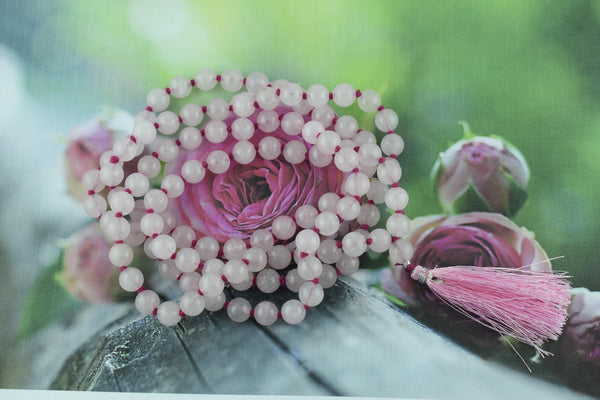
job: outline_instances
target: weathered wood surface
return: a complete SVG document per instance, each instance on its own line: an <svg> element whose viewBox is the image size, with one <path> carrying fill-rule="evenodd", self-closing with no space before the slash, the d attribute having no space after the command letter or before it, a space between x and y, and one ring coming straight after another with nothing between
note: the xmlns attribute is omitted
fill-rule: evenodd
<svg viewBox="0 0 600 400"><path fill-rule="evenodd" d="M224 312L206 313L196 318L184 320L180 326L168 328L162 326L153 318L136 318L134 309L82 345L64 364L49 388L75 390L237 394L337 395L461 399L576 399L588 397L479 358L421 325L405 314L388 305L381 297L369 292L350 279L338 283L328 291L324 303L308 312L305 322L295 327L279 322L270 327L262 327L251 321L239 324L229 320Z"/></svg>

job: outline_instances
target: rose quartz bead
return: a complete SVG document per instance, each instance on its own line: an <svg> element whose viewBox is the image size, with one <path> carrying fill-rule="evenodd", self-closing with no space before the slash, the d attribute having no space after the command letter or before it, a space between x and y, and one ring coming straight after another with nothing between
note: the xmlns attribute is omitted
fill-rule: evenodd
<svg viewBox="0 0 600 400"><path fill-rule="evenodd" d="M248 300L241 298L235 298L230 301L227 307L227 313L230 319L235 322L243 322L247 320L250 316L250 312L252 308Z"/></svg>
<svg viewBox="0 0 600 400"><path fill-rule="evenodd" d="M176 302L170 301L166 301L161 304L158 308L157 313L157 317L160 323L166 326L172 326L177 324L181 319L179 312L180 310L179 306Z"/></svg>
<svg viewBox="0 0 600 400"><path fill-rule="evenodd" d="M318 212L313 206L309 205L303 205L298 208L295 213L295 219L298 226L302 228L309 229L314 227L314 222L318 213Z"/></svg>
<svg viewBox="0 0 600 400"><path fill-rule="evenodd" d="M224 262L221 260L217 258L212 258L205 261L204 264L202 271L203 274L213 274L219 276L223 275Z"/></svg>
<svg viewBox="0 0 600 400"><path fill-rule="evenodd" d="M125 291L129 292L133 292L137 290L142 286L144 278L142 272L138 269L134 267L129 267L121 271L119 275L119 284Z"/></svg>
<svg viewBox="0 0 600 400"><path fill-rule="evenodd" d="M307 115L311 112L313 108L307 101L303 99L299 104L293 107L294 112L298 113L302 115Z"/></svg>
<svg viewBox="0 0 600 400"><path fill-rule="evenodd" d="M266 87L259 90L256 94L256 100L260 107L264 110L272 110L276 108L279 104L280 100L276 93L276 89L273 87Z"/></svg>
<svg viewBox="0 0 600 400"><path fill-rule="evenodd" d="M241 140L235 144L233 148L232 153L234 160L240 164L245 165L251 163L255 159L256 155L256 150L251 142L245 140Z"/></svg>
<svg viewBox="0 0 600 400"><path fill-rule="evenodd" d="M223 246L224 257L229 260L236 259L241 259L243 256L247 248L245 243L242 239L236 238L232 238L227 241Z"/></svg>
<svg viewBox="0 0 600 400"><path fill-rule="evenodd" d="M312 120L320 122L324 127L329 127L336 115L333 109L327 105L314 109L311 115Z"/></svg>
<svg viewBox="0 0 600 400"><path fill-rule="evenodd" d="M249 289L253 286L254 275L252 272L248 271L248 273L246 277L242 282L238 283L230 283L230 285L234 290L239 291L245 291Z"/></svg>
<svg viewBox="0 0 600 400"><path fill-rule="evenodd" d="M215 174L221 174L225 172L229 169L230 164L230 160L228 154L221 150L213 150L208 156L206 160L208 165L208 169Z"/></svg>
<svg viewBox="0 0 600 400"><path fill-rule="evenodd" d="M397 263L402 264L409 262L414 252L412 245L408 240L402 238L394 241L391 246L389 251L390 259L393 264Z"/></svg>
<svg viewBox="0 0 600 400"><path fill-rule="evenodd" d="M382 152L381 148L374 143L366 143L361 145L359 149L359 155L360 163L366 166L374 166L378 165L379 160L382 156Z"/></svg>
<svg viewBox="0 0 600 400"><path fill-rule="evenodd" d="M322 272L319 278L319 285L325 289L329 288L334 285L337 280L337 272L334 267L328 264L324 264Z"/></svg>
<svg viewBox="0 0 600 400"><path fill-rule="evenodd" d="M192 159L185 162L182 167L181 172L182 178L186 180L187 182L192 184L200 182L205 176L206 170L200 161Z"/></svg>
<svg viewBox="0 0 600 400"><path fill-rule="evenodd" d="M314 307L321 303L324 297L324 291L322 287L318 284L311 282L306 282L299 288L299 298L302 303L310 307Z"/></svg>
<svg viewBox="0 0 600 400"><path fill-rule="evenodd" d="M226 300L226 297L224 293L220 293L219 295L212 297L204 296L205 298L205 309L212 312L217 311L222 309Z"/></svg>
<svg viewBox="0 0 600 400"><path fill-rule="evenodd" d="M354 273L358 270L360 263L358 257L353 257L348 255L344 253L340 258L336 264L336 268L340 271L341 274L346 275L350 275Z"/></svg>
<svg viewBox="0 0 600 400"><path fill-rule="evenodd" d="M166 194L162 190L156 189L150 189L144 197L144 205L146 209L151 209L158 213L165 211L168 205L168 198Z"/></svg>
<svg viewBox="0 0 600 400"><path fill-rule="evenodd" d="M158 154L159 159L164 162L170 162L175 160L179 154L179 149L175 142L169 139L165 138L164 139L160 139L155 142L155 150Z"/></svg>
<svg viewBox="0 0 600 400"><path fill-rule="evenodd" d="M237 92L242 88L243 84L243 76L240 71L234 69L230 69L225 71L221 75L221 85L223 89L229 92Z"/></svg>
<svg viewBox="0 0 600 400"><path fill-rule="evenodd" d="M338 261L342 253L342 249L339 248L336 241L331 239L327 239L322 241L317 252L317 256L322 262L326 264L330 264L334 263Z"/></svg>
<svg viewBox="0 0 600 400"><path fill-rule="evenodd" d="M265 229L256 229L252 234L250 238L250 243L251 247L262 249L264 251L268 251L273 247L274 241L273 235Z"/></svg>
<svg viewBox="0 0 600 400"><path fill-rule="evenodd" d="M161 259L165 259L170 258L173 253L175 253L176 247L175 240L171 236L162 234L158 236L152 240L151 245L151 251L157 258Z"/></svg>
<svg viewBox="0 0 600 400"><path fill-rule="evenodd" d="M296 230L296 224L292 218L286 215L282 215L274 219L272 225L272 234L279 239L284 240L290 239L294 234Z"/></svg>
<svg viewBox="0 0 600 400"><path fill-rule="evenodd" d="M245 118L250 116L254 113L255 109L254 104L254 98L252 94L248 92L244 92L238 94L233 97L231 104L232 104L233 112L240 117Z"/></svg>
<svg viewBox="0 0 600 400"><path fill-rule="evenodd" d="M181 132L179 136L180 141L182 146L186 149L191 150L198 148L202 142L202 137L200 132L197 128L193 127L185 127Z"/></svg>
<svg viewBox="0 0 600 400"><path fill-rule="evenodd" d="M398 115L393 110L389 109L383 109L376 114L375 121L376 126L380 131L384 132L393 131L397 127L398 123Z"/></svg>
<svg viewBox="0 0 600 400"><path fill-rule="evenodd" d="M343 83L336 86L333 91L333 100L335 104L341 107L347 107L351 105L355 101L356 97L356 92L353 86L347 83Z"/></svg>
<svg viewBox="0 0 600 400"><path fill-rule="evenodd" d="M259 142L258 151L262 158L266 160L273 160L279 157L281 153L281 142L274 137L270 136L266 136Z"/></svg>
<svg viewBox="0 0 600 400"><path fill-rule="evenodd" d="M275 131L279 126L279 116L277 112L270 110L264 110L258 114L257 118L257 122L259 129L266 133L270 133Z"/></svg>
<svg viewBox="0 0 600 400"><path fill-rule="evenodd" d="M318 248L320 243L320 239L318 234L311 229L305 229L297 233L295 243L296 247L299 251L311 254L316 252Z"/></svg>
<svg viewBox="0 0 600 400"><path fill-rule="evenodd" d="M359 155L355 152L353 148L348 147L344 147L335 153L334 160L336 166L340 171L345 172L349 172L358 167L359 161Z"/></svg>
<svg viewBox="0 0 600 400"><path fill-rule="evenodd" d="M388 189L385 193L385 202L386 206L393 210L403 210L407 206L409 198L406 190L400 187L397 187Z"/></svg>
<svg viewBox="0 0 600 400"><path fill-rule="evenodd" d="M342 241L343 249L344 253L351 257L358 257L365 253L367 249L367 244L365 238L359 233L354 231L345 235Z"/></svg>
<svg viewBox="0 0 600 400"><path fill-rule="evenodd" d="M240 141L245 140L249 140L254 134L255 129L252 121L246 118L238 118L233 122L231 126L232 130L232 135L236 140Z"/></svg>
<svg viewBox="0 0 600 400"><path fill-rule="evenodd" d="M170 95L177 98L182 98L186 97L190 94L192 87L190 81L187 77L183 76L174 76L170 81L168 86L170 90Z"/></svg>
<svg viewBox="0 0 600 400"><path fill-rule="evenodd" d="M292 136L297 135L301 133L304 126L304 120L301 114L297 112L287 112L281 121L281 127L283 131L287 134Z"/></svg>
<svg viewBox="0 0 600 400"><path fill-rule="evenodd" d="M147 105L153 109L153 111L158 112L162 111L168 108L170 103L170 96L162 89L153 89L147 94L146 101Z"/></svg>
<svg viewBox="0 0 600 400"><path fill-rule="evenodd" d="M340 198L337 194L332 192L329 192L322 195L319 199L318 203L318 207L321 212L328 211L335 211L338 202Z"/></svg>
<svg viewBox="0 0 600 400"><path fill-rule="evenodd" d="M286 287L291 291L297 293L300 287L305 281L299 274L297 269L291 269L286 275Z"/></svg>
<svg viewBox="0 0 600 400"><path fill-rule="evenodd" d="M177 253L175 260L176 267L182 272L186 273L195 271L198 267L200 261L200 257L197 251L191 248L181 248Z"/></svg>
<svg viewBox="0 0 600 400"><path fill-rule="evenodd" d="M377 138L371 131L363 130L359 132L358 132L356 136L352 139L356 146L361 146L367 143L370 143L377 144Z"/></svg>
<svg viewBox="0 0 600 400"><path fill-rule="evenodd" d="M170 260L164 260L158 263L158 270L160 277L168 281L172 281L177 279L177 278L181 273L175 266L173 261L169 259Z"/></svg>
<svg viewBox="0 0 600 400"><path fill-rule="evenodd" d="M316 144L317 140L317 136L321 133L325 131L325 127L321 122L312 120L308 122L303 126L302 131L302 136L304 140L308 143L312 144Z"/></svg>
<svg viewBox="0 0 600 400"><path fill-rule="evenodd" d="M143 174L150 179L156 176L160 173L161 169L161 165L159 160L152 156L148 155L142 157L138 162L137 168L139 172Z"/></svg>
<svg viewBox="0 0 600 400"><path fill-rule="evenodd" d="M381 98L379 94L375 91L371 89L367 89L363 91L357 101L360 109L365 112L371 112L376 111L381 104Z"/></svg>
<svg viewBox="0 0 600 400"><path fill-rule="evenodd" d="M247 249L243 256L243 260L248 260L248 264L247 269L252 272L257 272L263 270L267 263L267 256L266 251L262 249L257 247L252 247L249 249Z"/></svg>
<svg viewBox="0 0 600 400"><path fill-rule="evenodd" d="M205 301L204 296L202 296L195 291L189 291L184 293L179 302L181 310L184 313L189 316L196 316L202 313L205 307Z"/></svg>
<svg viewBox="0 0 600 400"><path fill-rule="evenodd" d="M257 93L261 89L267 87L269 82L268 78L264 73L260 72L251 72L246 78L246 87L248 91L253 94Z"/></svg>
<svg viewBox="0 0 600 400"><path fill-rule="evenodd" d="M179 286L181 290L185 293L191 291L196 292L198 289L201 276L198 272L189 272L187 273L183 273L179 278Z"/></svg>
<svg viewBox="0 0 600 400"><path fill-rule="evenodd" d="M341 143L341 139L338 133L334 131L326 130L318 136L316 145L322 153L329 154L334 154L336 149Z"/></svg>
<svg viewBox="0 0 600 400"><path fill-rule="evenodd" d="M278 315L278 310L275 304L269 301L262 301L255 306L254 311L254 317L257 322L261 325L265 326L269 326L273 324L277 321Z"/></svg>
<svg viewBox="0 0 600 400"><path fill-rule="evenodd" d="M388 134L383 137L381 144L381 148L384 154L389 155L393 154L398 155L402 153L404 149L404 141L400 135L396 134Z"/></svg>
<svg viewBox="0 0 600 400"><path fill-rule="evenodd" d="M329 93L328 89L324 86L320 84L316 84L311 86L307 89L307 101L312 107L316 108L324 106L328 103L329 99Z"/></svg>
<svg viewBox="0 0 600 400"><path fill-rule="evenodd" d="M397 160L392 158L388 158L382 163L380 163L377 169L377 175L379 179L382 183L390 185L399 181L402 175L402 170Z"/></svg>
<svg viewBox="0 0 600 400"><path fill-rule="evenodd" d="M112 166L102 166L99 175L101 180L104 185L109 186L116 186L122 181L124 177L124 173L123 168L118 165Z"/></svg>
<svg viewBox="0 0 600 400"><path fill-rule="evenodd" d="M212 120L207 123L204 128L205 133L205 137L209 142L217 144L222 142L226 139L228 134L227 127L223 121L217 120Z"/></svg>
<svg viewBox="0 0 600 400"><path fill-rule="evenodd" d="M303 90L301 86L296 83L288 83L282 87L280 91L280 99L282 103L288 106L292 107L297 105L302 101Z"/></svg>
<svg viewBox="0 0 600 400"><path fill-rule="evenodd" d="M298 274L305 280L311 280L317 278L321 274L322 270L322 262L316 257L312 255L308 255L300 260L298 263Z"/></svg>
<svg viewBox="0 0 600 400"><path fill-rule="evenodd" d="M286 143L283 149L282 153L285 159L291 164L298 164L304 161L306 156L307 150L305 144L301 141L297 140L293 140Z"/></svg>
<svg viewBox="0 0 600 400"><path fill-rule="evenodd" d="M135 201L132 195L125 191L114 192L114 189L109 195L109 204L112 210L116 212L120 212L121 214L126 215L130 214L134 207Z"/></svg>
<svg viewBox="0 0 600 400"><path fill-rule="evenodd" d="M389 250L391 243L391 236L389 232L385 229L377 228L370 232L368 238L372 240L369 246L370 249L378 253L382 253Z"/></svg>
<svg viewBox="0 0 600 400"><path fill-rule="evenodd" d="M213 120L222 120L226 119L229 114L229 106L228 102L223 99L219 98L213 98L207 105L207 113L209 117Z"/></svg>
<svg viewBox="0 0 600 400"><path fill-rule="evenodd" d="M352 173L345 178L344 183L345 191L351 195L356 196L361 196L367 193L369 189L370 185L370 181L368 176L360 172L355 172L357 173Z"/></svg>
<svg viewBox="0 0 600 400"><path fill-rule="evenodd" d="M348 115L345 115L338 118L335 125L335 131L339 134L342 139L350 139L354 138L358 130L358 124L357 120L353 117Z"/></svg>
<svg viewBox="0 0 600 400"><path fill-rule="evenodd" d="M282 319L283 317L284 321L291 325L298 324L304 320L306 313L304 306L300 301L296 300L287 300L283 305L281 309Z"/></svg>
<svg viewBox="0 0 600 400"><path fill-rule="evenodd" d="M268 257L268 262L269 266L275 269L280 270L286 268L290 264L292 257L290 250L286 247L282 245L276 245L267 253Z"/></svg>
<svg viewBox="0 0 600 400"><path fill-rule="evenodd" d="M132 248L126 244L122 243L120 244L116 244L112 246L109 252L109 258L112 264L117 267L129 265L133 260L133 256L134 256Z"/></svg>
<svg viewBox="0 0 600 400"><path fill-rule="evenodd" d="M184 124L190 126L195 126L199 125L202 121L204 115L201 106L197 104L193 103L187 103L181 108L180 115L182 119Z"/></svg>
<svg viewBox="0 0 600 400"><path fill-rule="evenodd" d="M390 216L387 220L386 225L386 229L392 236L400 237L404 236L410 232L410 220L403 214L399 213Z"/></svg>
<svg viewBox="0 0 600 400"><path fill-rule="evenodd" d="M319 234L326 236L330 236L338 232L339 227L340 223L338 217L334 212L328 211L324 211L317 216L315 220L315 228L319 229Z"/></svg>
<svg viewBox="0 0 600 400"><path fill-rule="evenodd" d="M157 117L157 122L159 126L158 131L166 135L171 135L177 131L179 127L179 117L174 112L170 111L162 111Z"/></svg>
<svg viewBox="0 0 600 400"><path fill-rule="evenodd" d="M184 192L185 186L183 179L178 175L171 174L163 177L161 184L161 188L167 191L167 198L175 198L179 197Z"/></svg>
<svg viewBox="0 0 600 400"><path fill-rule="evenodd" d="M89 217L95 218L99 217L106 211L107 207L107 203L105 199L101 196L97 194L91 196L87 196L84 202L84 210Z"/></svg>
<svg viewBox="0 0 600 400"><path fill-rule="evenodd" d="M360 213L361 206L358 200L353 197L349 196L345 196L338 201L336 205L335 211L343 220L347 221L351 221L357 218Z"/></svg>
<svg viewBox="0 0 600 400"><path fill-rule="evenodd" d="M212 274L204 274L200 279L199 284L199 288L202 293L207 297L215 297L220 295L223 291L224 287L224 283L220 276Z"/></svg>
<svg viewBox="0 0 600 400"><path fill-rule="evenodd" d="M145 195L149 189L150 186L148 178L144 175L138 172L136 172L129 175L125 180L125 188L129 189L134 197L139 197Z"/></svg>
<svg viewBox="0 0 600 400"><path fill-rule="evenodd" d="M160 305L160 299L157 293L151 290L144 290L136 295L135 302L135 306L138 311L143 315L147 315L152 314L154 310Z"/></svg>
<svg viewBox="0 0 600 400"><path fill-rule="evenodd" d="M199 239L198 240L195 246L196 250L200 256L201 260L206 260L217 257L219 249L219 245L217 241L213 237L206 236Z"/></svg>
<svg viewBox="0 0 600 400"><path fill-rule="evenodd" d="M376 205L370 204L361 204L361 210L359 216L356 218L360 225L365 224L369 226L373 226L377 224L380 218L380 214L379 210Z"/></svg>
<svg viewBox="0 0 600 400"><path fill-rule="evenodd" d="M309 160L312 165L316 167L320 167L320 168L328 166L331 162L334 156L320 152L317 146L313 146L309 151Z"/></svg>
<svg viewBox="0 0 600 400"><path fill-rule="evenodd" d="M107 237L112 240L117 241L125 240L128 236L130 232L131 228L129 222L124 218L117 218L113 217L107 221L103 229Z"/></svg>
<svg viewBox="0 0 600 400"><path fill-rule="evenodd" d="M273 293L278 289L280 285L279 274L275 270L271 269L265 269L257 274L256 284L259 290L264 293Z"/></svg>
<svg viewBox="0 0 600 400"><path fill-rule="evenodd" d="M217 83L216 76L215 72L207 68L199 69L194 76L195 83L197 88L203 91L210 91L215 87Z"/></svg>
<svg viewBox="0 0 600 400"><path fill-rule="evenodd" d="M384 202L385 196L388 189L388 185L382 183L378 180L371 181L371 186L367 194L367 199L372 200L376 204L380 204Z"/></svg>

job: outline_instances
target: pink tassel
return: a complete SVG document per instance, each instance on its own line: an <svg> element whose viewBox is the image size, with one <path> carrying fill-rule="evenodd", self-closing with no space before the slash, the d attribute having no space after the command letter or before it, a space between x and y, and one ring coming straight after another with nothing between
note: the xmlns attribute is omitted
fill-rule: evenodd
<svg viewBox="0 0 600 400"><path fill-rule="evenodd" d="M550 354L540 348L546 340L557 340L567 319L567 308L570 302L570 285L564 273L552 273L510 268L457 266L428 269L421 266L408 265L407 269L412 270L411 278L425 284L437 296L451 307L481 324L498 332L502 335L509 335L522 342L531 345L543 355Z"/></svg>

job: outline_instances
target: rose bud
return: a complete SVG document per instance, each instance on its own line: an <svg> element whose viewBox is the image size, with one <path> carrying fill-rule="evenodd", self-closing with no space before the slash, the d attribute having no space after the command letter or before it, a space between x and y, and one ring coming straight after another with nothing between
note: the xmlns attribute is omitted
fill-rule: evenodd
<svg viewBox="0 0 600 400"><path fill-rule="evenodd" d="M565 356L578 359L596 366L600 368L600 292L592 292L587 289L582 288L572 289L573 298L569 310L569 318L564 330L563 337L561 343L561 351Z"/></svg>
<svg viewBox="0 0 600 400"><path fill-rule="evenodd" d="M458 266L521 268L529 270L551 272L551 264L546 253L535 240L533 233L517 226L506 217L496 213L474 212L452 216L436 215L416 218L412 221L411 232L406 237L414 247L414 253L410 263L428 268ZM473 324L465 324L466 317L456 312L424 285L414 280L409 272L400 266L395 266L382 272L381 280L383 289L416 310L426 311L431 316L453 318L461 323L454 324L469 331L475 329L476 334L469 336L482 344L498 338L495 332L483 330Z"/></svg>
<svg viewBox="0 0 600 400"><path fill-rule="evenodd" d="M525 189L530 175L529 168L522 154L513 146L499 137L487 137L477 136L457 142L440 155L433 168L432 175L439 200L445 211L452 213L461 213L475 211L490 211L512 216L522 207L527 197Z"/></svg>
<svg viewBox="0 0 600 400"><path fill-rule="evenodd" d="M63 271L60 275L67 290L76 297L88 303L99 303L112 302L120 291L118 280L118 270L110 263L109 254L111 245L103 234L98 223L96 222L80 230L67 240L64 256Z"/></svg>
<svg viewBox="0 0 600 400"><path fill-rule="evenodd" d="M81 182L83 176L89 169L97 169L100 165L99 161L102 154L106 151L111 149L117 136L131 130L133 120L131 116L125 112L121 111L110 111L96 117L79 126L75 127L70 134L65 151L65 172L67 180L67 191L73 198L79 201L83 201L88 194Z"/></svg>

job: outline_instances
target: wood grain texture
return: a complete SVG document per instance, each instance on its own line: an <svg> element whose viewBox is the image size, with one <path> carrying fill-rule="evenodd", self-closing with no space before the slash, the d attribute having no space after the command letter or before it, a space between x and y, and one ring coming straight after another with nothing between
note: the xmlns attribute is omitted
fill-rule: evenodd
<svg viewBox="0 0 600 400"><path fill-rule="evenodd" d="M294 327L280 322L264 328L251 320L241 324L230 321L224 312L205 313L195 318L186 318L177 327L163 327L152 317L134 319L135 311L85 343L66 362L51 385L51 389L115 391L240 394L338 395L459 399L528 399L535 398L556 399L587 398L562 387L556 386L480 358L418 323L351 279L344 279L328 290L324 302L309 311L304 322ZM254 303L260 294L245 291L244 296Z"/></svg>

